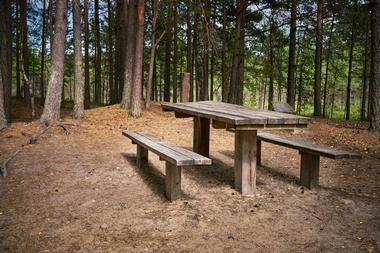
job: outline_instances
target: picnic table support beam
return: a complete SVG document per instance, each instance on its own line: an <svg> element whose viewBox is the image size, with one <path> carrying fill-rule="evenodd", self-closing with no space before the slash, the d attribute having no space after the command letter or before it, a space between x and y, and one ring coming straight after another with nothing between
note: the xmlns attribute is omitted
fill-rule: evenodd
<svg viewBox="0 0 380 253"><path fill-rule="evenodd" d="M242 195L253 195L256 190L256 169L257 163L256 159L257 151L257 146L251 143L256 143L257 139L257 130L249 130L247 131L236 131L235 134L235 189L242 193Z"/></svg>
<svg viewBox="0 0 380 253"><path fill-rule="evenodd" d="M147 165L148 161L148 149L145 148L139 145L137 145L137 166L138 168L142 168L143 166Z"/></svg>
<svg viewBox="0 0 380 253"><path fill-rule="evenodd" d="M173 201L180 198L181 196L181 167L179 167L171 163L167 162L166 161L165 181L165 189L166 197L171 201Z"/></svg>
<svg viewBox="0 0 380 253"><path fill-rule="evenodd" d="M261 164L261 149L262 145L261 140L258 140L257 138L257 149L256 156L257 166L260 166Z"/></svg>
<svg viewBox="0 0 380 253"><path fill-rule="evenodd" d="M210 128L210 119L201 117L194 117L194 121L193 126L194 124L193 135L193 151L206 157L209 157L209 148Z"/></svg>
<svg viewBox="0 0 380 253"><path fill-rule="evenodd" d="M300 152L301 158L301 162L300 181L300 185L304 186L310 189L314 187L319 185L319 175L320 161L320 157L319 155L315 155L302 152Z"/></svg>

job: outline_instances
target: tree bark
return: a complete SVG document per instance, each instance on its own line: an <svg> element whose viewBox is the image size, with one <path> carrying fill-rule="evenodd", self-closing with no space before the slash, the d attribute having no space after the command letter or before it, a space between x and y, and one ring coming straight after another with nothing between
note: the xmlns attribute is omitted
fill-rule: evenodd
<svg viewBox="0 0 380 253"><path fill-rule="evenodd" d="M73 0L72 4L73 12L73 19L74 41L74 82L75 90L74 97L75 95L74 102L74 117L78 119L84 118L84 93L83 80L82 57L81 34L81 23L80 4L80 0Z"/></svg>
<svg viewBox="0 0 380 253"><path fill-rule="evenodd" d="M46 40L46 0L43 0L43 4L42 21L42 26L41 41L42 39L41 48L41 57L40 76L40 88L41 104L43 104L45 99L45 71L44 73L45 67L45 60Z"/></svg>
<svg viewBox="0 0 380 253"><path fill-rule="evenodd" d="M370 114L371 112L370 123L370 128L376 131L380 131L380 0L372 0L371 3L372 8L371 19L371 49L372 47L371 54L372 59L371 66L371 107Z"/></svg>
<svg viewBox="0 0 380 253"><path fill-rule="evenodd" d="M89 67L90 69L89 60L89 31L88 10L88 0L84 0L83 5L83 9L84 9L83 13L84 25L84 37L85 67L84 71L85 73L85 90L84 107L89 109L90 105L91 96L90 93L90 72Z"/></svg>
<svg viewBox="0 0 380 253"><path fill-rule="evenodd" d="M202 46L203 44L202 57L202 80L200 90L200 97L199 95L200 100L208 100L209 98L209 93L208 95L209 87L209 54L210 40L209 33L210 25L209 27L210 15L210 1L208 0L204 0L206 1L202 1L203 7L203 21L202 23L203 27Z"/></svg>
<svg viewBox="0 0 380 253"><path fill-rule="evenodd" d="M295 106L295 77L296 59L295 55L296 49L296 30L297 8L297 0L291 0L291 20L290 33L289 54L288 71L287 92L287 102L294 110Z"/></svg>
<svg viewBox="0 0 380 253"><path fill-rule="evenodd" d="M228 1L223 1L223 7L222 28L222 43L221 62L221 66L222 74L221 72L222 78L222 101L224 102L228 102L229 92L229 83L227 77L226 55L227 53L227 38L226 33L227 35L226 26L226 18L227 14L226 7L226 2Z"/></svg>
<svg viewBox="0 0 380 253"><path fill-rule="evenodd" d="M55 121L59 119L60 115L60 109L62 93L63 79L64 63L65 49L65 45L67 26L67 0L56 1L56 13L54 25L55 30L53 38L52 67L48 85L46 98L43 113L40 119L41 122L47 125L52 125Z"/></svg>
<svg viewBox="0 0 380 253"><path fill-rule="evenodd" d="M273 78L274 70L273 72L274 65L274 61L273 38L274 23L273 18L273 11L272 9L271 20L269 40L269 59L270 65L269 78L269 82L268 101L268 110L273 110L273 106L274 90L274 86L273 82L274 76Z"/></svg>
<svg viewBox="0 0 380 253"><path fill-rule="evenodd" d="M165 55L165 62L164 83L165 81L164 90L164 101L170 102L170 82L171 62L171 52L172 40L173 20L173 10L174 0L168 0L168 5L167 26L166 36Z"/></svg>
<svg viewBox="0 0 380 253"><path fill-rule="evenodd" d="M4 84L2 76L2 71L0 71L0 131L6 128L7 126L7 121L5 113L4 95Z"/></svg>
<svg viewBox="0 0 380 253"><path fill-rule="evenodd" d="M353 53L355 41L355 15L353 15L352 20L351 35L350 42L349 59L348 78L346 94L345 116L345 119L348 120L350 119L350 110L351 96L350 98L351 92L352 70L353 54Z"/></svg>
<svg viewBox="0 0 380 253"><path fill-rule="evenodd" d="M104 101L102 101L101 90L102 85L101 70L101 41L100 33L99 12L99 0L95 0L95 51L95 55L96 59L95 62L95 103L100 104Z"/></svg>
<svg viewBox="0 0 380 253"><path fill-rule="evenodd" d="M191 15L191 7L192 2L191 0L187 0L186 2L187 6L186 15L186 21L187 27L186 31L187 43L187 63L186 68L188 73L190 73L190 94L189 101L193 101L193 57L192 53L193 49L192 44L192 34Z"/></svg>
<svg viewBox="0 0 380 253"><path fill-rule="evenodd" d="M156 29L158 9L158 0L152 0L152 29L151 46L150 59L149 63L148 80L147 86L146 97L145 107L148 109L150 108L151 94L152 93L153 77L155 65L155 61L156 41Z"/></svg>
<svg viewBox="0 0 380 253"><path fill-rule="evenodd" d="M114 83L114 79L113 74L114 76L113 55L113 25L112 18L113 20L112 14L112 10L111 1L107 0L108 20L108 30L109 28L108 35L108 77L109 93L110 101L113 101L114 94L116 89L115 90Z"/></svg>
<svg viewBox="0 0 380 253"><path fill-rule="evenodd" d="M327 96L328 82L329 66L332 55L331 44L333 36L334 22L334 16L332 19L332 23L331 25L329 38L328 43L327 55L326 64L325 77L323 95L323 111L322 113L323 117L326 117L326 108L327 100L326 102Z"/></svg>
<svg viewBox="0 0 380 253"><path fill-rule="evenodd" d="M315 62L314 81L314 116L321 116L321 70L322 52L322 48L323 16L323 0L318 0L317 3L317 13L316 36L316 42L315 59L314 64Z"/></svg>
<svg viewBox="0 0 380 253"><path fill-rule="evenodd" d="M15 2L16 8L15 19L16 39L16 97L17 99L21 99L22 98L21 91L20 69L20 23L20 1L18 0L16 0L16 4Z"/></svg>
<svg viewBox="0 0 380 253"><path fill-rule="evenodd" d="M145 0L137 0L137 13L136 36L136 41L135 58L134 75L133 94L131 104L131 110L130 114L134 117L138 117L142 115L141 104L141 100L142 78L143 59L144 39L144 24L145 4Z"/></svg>
<svg viewBox="0 0 380 253"><path fill-rule="evenodd" d="M124 66L124 82L123 97L121 103L121 107L127 109L131 107L131 101L132 87L134 83L133 76L134 78L134 69L133 71L134 66L135 58L136 28L136 0L130 0L128 5L127 26L126 47L124 61L125 61Z"/></svg>
<svg viewBox="0 0 380 253"><path fill-rule="evenodd" d="M26 0L22 0L21 9L21 13L22 41L22 54L23 70L28 80L29 78L29 69L28 48L28 40L27 19L27 2ZM30 101L31 97L30 90L27 80L23 78L24 82L23 83L24 99L29 108L31 106Z"/></svg>
<svg viewBox="0 0 380 253"><path fill-rule="evenodd" d="M178 17L177 9L178 1L174 0L173 9L173 35L173 70L172 74L173 90L173 103L176 103L178 99L178 82L177 78L178 52L177 32L177 26L178 28L177 19L178 21L177 15Z"/></svg>
<svg viewBox="0 0 380 253"><path fill-rule="evenodd" d="M369 27L367 22L367 25L365 33L365 43L364 62L363 70L362 83L362 87L361 106L361 110L360 117L361 121L365 121L366 119L366 104L367 84L367 73L368 67L367 69L368 61L368 47Z"/></svg>

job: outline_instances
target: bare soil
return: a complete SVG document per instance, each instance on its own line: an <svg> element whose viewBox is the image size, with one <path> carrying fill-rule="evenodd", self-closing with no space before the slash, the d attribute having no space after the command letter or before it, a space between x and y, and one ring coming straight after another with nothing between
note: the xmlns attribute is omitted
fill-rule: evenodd
<svg viewBox="0 0 380 253"><path fill-rule="evenodd" d="M297 151L265 143L263 147L263 166L258 168L257 195L245 198L233 189L233 157L234 137L232 132L211 129L211 149L212 167L184 168L182 176L182 199L171 204L164 196L164 163L151 153L148 167L137 169L135 159L136 147L120 133L124 129L145 131L188 149L192 148L192 119L176 119L173 114L161 112L159 103L155 103L150 111L145 111L143 117L135 119L128 117L128 113L117 105L86 110L87 118L80 122L74 121L69 114L70 108L65 108L63 121L69 126L70 134L65 136L62 128L54 127L40 137L37 144L25 146L22 150L8 165L8 176L0 179L0 252L380 252L380 133L368 132L366 123L336 121L315 119L307 129L275 132L280 134L357 152L363 155L363 160L334 160L321 158L320 187L309 191L297 185L300 159ZM37 120L29 120L23 107L16 103L14 115L15 120L7 130L0 132L0 161L4 160L29 140L30 136L41 127Z"/></svg>

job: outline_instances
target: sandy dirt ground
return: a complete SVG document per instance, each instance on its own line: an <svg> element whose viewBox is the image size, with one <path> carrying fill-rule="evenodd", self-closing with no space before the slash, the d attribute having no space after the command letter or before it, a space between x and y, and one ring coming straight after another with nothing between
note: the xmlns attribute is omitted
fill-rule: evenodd
<svg viewBox="0 0 380 253"><path fill-rule="evenodd" d="M150 111L145 111L143 117L136 119L128 117L128 113L117 105L87 110L87 118L81 122L72 120L66 108L63 121L69 126L70 133L66 135L61 127L54 127L40 137L37 144L24 146L21 151L8 165L8 176L0 179L0 252L380 252L380 134L367 131L364 123L314 119L307 129L292 131L277 131L276 133L359 153L363 156L363 160L334 160L321 158L320 187L309 191L298 186L300 156L297 151L264 143L262 165L258 169L257 182L257 195L245 198L233 189L233 160L234 134L223 130L211 129L210 147L213 166L182 169L182 199L171 204L164 196L164 163L153 154L149 153L149 166L139 170L135 163L136 147L129 140L121 135L122 130L141 130L188 149L192 149L192 119L175 119L173 113L162 113L157 102ZM24 109L20 106L15 109L15 120L7 130L0 132L0 162L22 146L41 127L37 121L31 121L22 113Z"/></svg>

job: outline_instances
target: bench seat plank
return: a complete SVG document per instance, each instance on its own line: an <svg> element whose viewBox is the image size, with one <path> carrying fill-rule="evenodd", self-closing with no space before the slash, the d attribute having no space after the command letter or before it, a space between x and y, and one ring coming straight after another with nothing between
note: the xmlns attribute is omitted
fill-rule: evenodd
<svg viewBox="0 0 380 253"><path fill-rule="evenodd" d="M258 133L257 137L259 140L291 148L296 149L302 152L318 155L326 157L333 159L343 159L347 158L352 159L360 159L361 155L354 153L349 152L335 149L301 141L297 141L293 140L283 137L267 133Z"/></svg>
<svg viewBox="0 0 380 253"><path fill-rule="evenodd" d="M162 158L167 161L177 166L207 165L211 165L211 159L202 156L180 147L166 143L154 137L141 132L123 131L123 135L131 139L135 143L142 146L147 149L155 153Z"/></svg>

